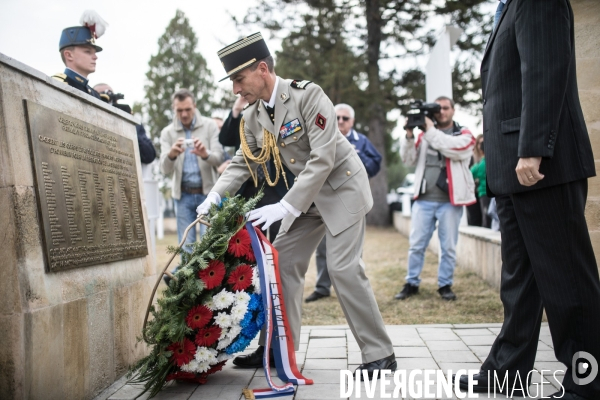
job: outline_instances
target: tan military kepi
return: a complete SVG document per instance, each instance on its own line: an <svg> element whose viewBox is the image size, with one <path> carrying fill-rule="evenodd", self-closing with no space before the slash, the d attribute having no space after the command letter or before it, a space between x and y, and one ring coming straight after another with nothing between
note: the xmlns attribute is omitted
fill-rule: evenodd
<svg viewBox="0 0 600 400"><path fill-rule="evenodd" d="M310 259L322 237L326 234L328 269L332 282L349 325L361 349L363 362L367 363L393 355L392 343L388 336L361 258L365 231L364 215L371 209L373 202L366 171L351 143L338 131L334 106L319 86L310 82L279 79L275 88L276 94L273 123L262 100L256 101L244 111L245 126L244 134L248 147L255 156L259 154L265 141L264 135L275 135L281 161L296 177L294 184L283 199L302 213L298 218L289 213L284 219L274 245L279 254L280 270L289 321L297 351L299 346L304 278ZM258 164L251 161L247 164L241 148L212 190L224 198L226 192L233 193L250 177L249 167L255 171Z"/></svg>

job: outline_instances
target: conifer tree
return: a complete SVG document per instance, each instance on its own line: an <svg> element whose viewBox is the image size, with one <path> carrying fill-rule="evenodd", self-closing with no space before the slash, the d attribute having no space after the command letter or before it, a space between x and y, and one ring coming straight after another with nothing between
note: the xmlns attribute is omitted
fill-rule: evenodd
<svg viewBox="0 0 600 400"><path fill-rule="evenodd" d="M164 33L158 40L159 49L156 55L151 56L145 89L145 108L148 118L149 131L155 143L159 137L162 129L172 122L173 114L171 97L175 91L181 88L189 89L195 96L196 106L202 115L209 116L213 106L213 100L216 88L213 77L203 56L197 50L198 40L190 24L188 19L182 11L177 10L175 16L169 23Z"/></svg>

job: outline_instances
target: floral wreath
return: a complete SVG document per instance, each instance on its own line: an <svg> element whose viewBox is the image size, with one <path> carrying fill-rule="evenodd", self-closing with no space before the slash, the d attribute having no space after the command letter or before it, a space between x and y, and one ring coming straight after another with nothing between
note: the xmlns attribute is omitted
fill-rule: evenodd
<svg viewBox="0 0 600 400"><path fill-rule="evenodd" d="M130 376L137 374L132 382L145 383L144 392L149 391L152 398L172 379L205 384L209 375L221 370L225 363L236 353L244 350L260 330L265 319L255 258L251 245L251 239L244 226L246 213L253 209L262 196L260 195L247 201L239 196L224 199L219 206L213 206L209 215L210 225L200 242L193 243L191 254L178 247L169 246L169 252L182 257L181 265L157 302L159 308L150 305L149 310L153 317L143 331L143 340L154 346L149 354L134 365L130 372Z"/></svg>

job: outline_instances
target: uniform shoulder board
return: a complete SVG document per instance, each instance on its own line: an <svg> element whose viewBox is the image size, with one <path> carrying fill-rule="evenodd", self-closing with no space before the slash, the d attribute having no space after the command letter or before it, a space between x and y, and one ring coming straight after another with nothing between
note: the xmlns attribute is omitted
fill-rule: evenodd
<svg viewBox="0 0 600 400"><path fill-rule="evenodd" d="M297 80L293 80L290 85L292 88L299 89L306 89L306 87L313 81L303 80L301 81Z"/></svg>
<svg viewBox="0 0 600 400"><path fill-rule="evenodd" d="M54 79L61 82L66 83L67 75L63 73L57 73L52 76L53 80Z"/></svg>

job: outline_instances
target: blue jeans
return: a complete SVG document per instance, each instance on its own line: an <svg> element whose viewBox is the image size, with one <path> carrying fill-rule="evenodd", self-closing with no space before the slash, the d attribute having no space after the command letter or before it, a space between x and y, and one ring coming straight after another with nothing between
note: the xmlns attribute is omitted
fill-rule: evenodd
<svg viewBox="0 0 600 400"><path fill-rule="evenodd" d="M178 243L180 243L185 231L190 224L197 219L197 214L196 209L206 198L206 196L202 194L193 194L182 192L180 200L174 199L175 210L177 221ZM192 249L187 245L196 242L196 230L195 227L189 231L183 248L186 252L191 253ZM200 237L206 232L206 225L200 224Z"/></svg>
<svg viewBox="0 0 600 400"><path fill-rule="evenodd" d="M436 220L438 223L438 235L441 249L438 273L438 286L442 287L453 283L453 275L456 263L456 246L458 238L458 230L463 211L463 206L454 206L448 202L435 202L418 200L413 203L411 218L411 229L409 241L408 270L406 282L417 287L421 283L420 274L423 268L425 252L436 226Z"/></svg>

